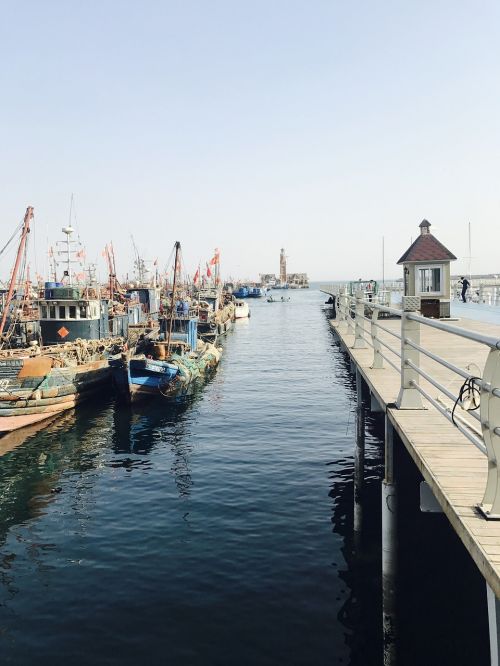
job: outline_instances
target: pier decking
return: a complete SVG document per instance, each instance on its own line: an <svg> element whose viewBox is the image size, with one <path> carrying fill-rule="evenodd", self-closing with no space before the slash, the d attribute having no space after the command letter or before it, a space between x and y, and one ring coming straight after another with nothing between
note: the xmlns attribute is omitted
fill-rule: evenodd
<svg viewBox="0 0 500 666"><path fill-rule="evenodd" d="M372 369L374 354L372 347L354 348L355 334L342 320L332 320L331 325L352 362L364 380L376 401L375 406L383 410L424 478L431 488L440 506L497 598L500 597L500 521L488 521L475 508L482 500L487 480L488 457L477 448L431 404L424 400L425 409L396 409L395 404L401 387L401 375L387 363L384 368ZM446 332L422 326L420 333L421 346L463 368L468 368L472 375L482 375L489 349L475 341L459 338ZM446 368L421 355L420 367L456 395L464 380ZM500 337L497 325L463 319L452 323L464 328L495 337ZM420 386L435 398L441 393L430 383L420 376ZM400 332L401 320L383 320L383 326L389 331ZM389 332L380 331L380 341L394 347L395 339ZM441 394L449 405L450 399ZM394 356L394 361L397 365L400 360ZM365 332L370 327L364 322ZM467 414L459 409L460 415Z"/></svg>

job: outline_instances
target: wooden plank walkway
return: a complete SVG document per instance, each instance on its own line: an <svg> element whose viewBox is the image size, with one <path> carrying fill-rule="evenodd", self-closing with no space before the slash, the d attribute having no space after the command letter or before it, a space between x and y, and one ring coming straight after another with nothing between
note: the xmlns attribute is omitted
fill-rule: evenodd
<svg viewBox="0 0 500 666"><path fill-rule="evenodd" d="M500 521L486 521L474 508L483 498L487 474L487 457L480 451L428 402L424 400L425 410L399 410L393 407L399 393L400 374L387 363L383 369L372 369L373 348L353 349L354 335L344 324L332 319L331 325L381 407L387 414L389 419L453 527L496 596L500 599ZM486 346L422 325L420 345L465 369L470 365L471 374L482 374L488 351ZM462 380L444 367L421 355L420 367L456 394ZM497 325L461 319L458 326L500 338L500 331ZM379 337L399 351L400 341L386 332ZM400 320L379 320L389 330L400 332ZM421 378L420 384L435 400L439 393L437 389ZM383 352L399 366L400 360L384 347ZM479 430L480 424L468 416L468 420ZM448 398L441 396L448 405L452 404ZM459 409L460 416L467 414Z"/></svg>

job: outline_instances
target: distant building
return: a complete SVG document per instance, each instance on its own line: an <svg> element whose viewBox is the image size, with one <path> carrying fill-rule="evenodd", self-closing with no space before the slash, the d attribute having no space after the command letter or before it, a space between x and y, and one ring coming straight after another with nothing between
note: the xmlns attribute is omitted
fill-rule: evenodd
<svg viewBox="0 0 500 666"><path fill-rule="evenodd" d="M286 260L285 251L283 247L280 252L280 283L284 286L287 282Z"/></svg>
<svg viewBox="0 0 500 666"><path fill-rule="evenodd" d="M284 248L281 248L280 253L280 269L279 278L274 274L260 274L261 282L263 286L282 288L290 287L293 288L309 288L309 283L307 273L287 273L286 257Z"/></svg>
<svg viewBox="0 0 500 666"><path fill-rule="evenodd" d="M292 287L307 288L309 287L308 277L306 273L288 273L287 276L287 281L288 285Z"/></svg>

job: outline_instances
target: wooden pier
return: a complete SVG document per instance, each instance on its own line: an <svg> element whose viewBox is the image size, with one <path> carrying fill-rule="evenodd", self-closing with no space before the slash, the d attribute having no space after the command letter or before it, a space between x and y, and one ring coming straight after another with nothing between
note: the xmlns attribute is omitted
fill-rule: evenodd
<svg viewBox="0 0 500 666"><path fill-rule="evenodd" d="M330 322L343 348L350 358L352 371L356 373L359 402L364 382L370 393L372 410L384 412L386 425L386 478L383 485L383 503L389 493L394 492L394 506L397 506L397 470L393 469L394 432L398 435L426 482L440 508L445 514L486 581L491 644L491 664L499 664L500 584L500 520L478 511L478 505L484 504L487 481L494 478L496 462L485 429L483 406L474 415L457 407L455 414L463 432L449 420L451 410L467 375L479 377L489 394L497 394L499 385L485 383L485 369L493 354L500 354L493 340L500 340L499 326L464 319L448 323L450 330L456 326L477 336L479 340L469 339L418 321L418 307L411 308L414 318L413 325L401 310L399 317L382 319L384 308L375 306L372 310L361 294L355 299L344 294L338 297L338 318ZM395 518L383 514L383 578L389 580L393 556L391 530L396 529ZM492 437L498 437L498 423L489 422ZM404 390L413 394L415 405L405 401ZM453 368L464 369L460 377ZM500 397L496 397L495 411L500 404ZM450 363L449 368L435 359ZM384 599L391 596L384 589ZM426 393L435 403L425 399ZM487 337L491 345L483 343Z"/></svg>

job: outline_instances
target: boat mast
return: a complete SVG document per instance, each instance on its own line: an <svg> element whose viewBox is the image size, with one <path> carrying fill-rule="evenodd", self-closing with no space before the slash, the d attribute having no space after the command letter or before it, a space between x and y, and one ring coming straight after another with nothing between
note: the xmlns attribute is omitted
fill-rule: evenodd
<svg viewBox="0 0 500 666"><path fill-rule="evenodd" d="M176 241L175 245L175 249L174 270L172 291L170 312L170 316L168 332L167 343L167 348L166 352L168 356L168 354L170 349L171 337L173 325L174 312L175 302L175 294L177 279L178 263L178 259L180 248L180 242Z"/></svg>
<svg viewBox="0 0 500 666"><path fill-rule="evenodd" d="M28 233L30 230L30 221L34 215L34 208L28 205L24 218L20 241L12 274L6 299L4 304L4 308L0 325L0 336L2 335L5 325L9 310L9 308L15 288L17 276L22 256L24 252Z"/></svg>

